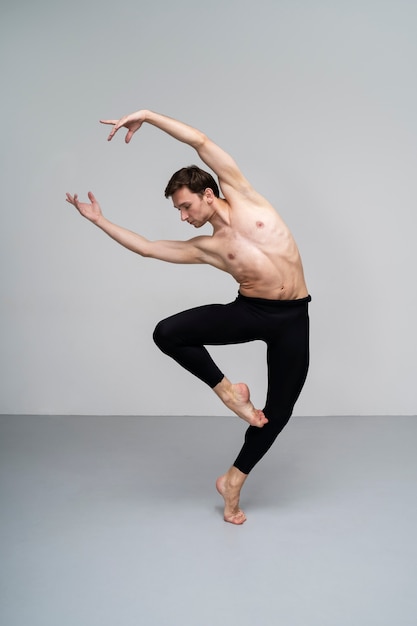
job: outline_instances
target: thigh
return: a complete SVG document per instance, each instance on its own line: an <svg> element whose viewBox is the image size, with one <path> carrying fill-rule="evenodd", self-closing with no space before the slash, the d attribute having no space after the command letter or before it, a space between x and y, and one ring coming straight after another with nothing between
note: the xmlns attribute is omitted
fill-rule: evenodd
<svg viewBox="0 0 417 626"><path fill-rule="evenodd" d="M209 345L222 345L247 342L257 338L257 332L250 314L238 301L227 304L211 304L189 309L169 317L162 322L169 331L190 345L204 344Z"/></svg>
<svg viewBox="0 0 417 626"><path fill-rule="evenodd" d="M286 325L285 331L272 341L267 342L268 386L266 408L268 412L277 413L290 413L300 393L306 378L309 364L309 326L308 317L301 316L291 324Z"/></svg>

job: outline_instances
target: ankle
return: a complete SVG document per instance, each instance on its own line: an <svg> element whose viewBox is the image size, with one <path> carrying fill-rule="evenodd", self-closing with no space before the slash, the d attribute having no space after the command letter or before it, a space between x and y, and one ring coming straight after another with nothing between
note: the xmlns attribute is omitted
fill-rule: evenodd
<svg viewBox="0 0 417 626"><path fill-rule="evenodd" d="M225 377L213 388L213 390L221 400L225 401L223 400L230 398L232 395L232 390L233 386L230 380Z"/></svg>
<svg viewBox="0 0 417 626"><path fill-rule="evenodd" d="M248 475L242 472L233 465L226 474L226 480L229 486L233 488L238 488L240 489L243 485Z"/></svg>

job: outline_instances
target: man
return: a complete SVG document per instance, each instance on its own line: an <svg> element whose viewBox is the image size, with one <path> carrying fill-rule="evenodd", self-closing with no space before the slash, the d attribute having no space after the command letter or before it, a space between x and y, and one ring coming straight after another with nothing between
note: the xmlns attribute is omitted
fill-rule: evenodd
<svg viewBox="0 0 417 626"><path fill-rule="evenodd" d="M112 223L105 218L94 195L89 191L89 203L81 203L76 195L67 194L67 201L76 207L80 214L92 222L120 244L142 256L174 263L209 264L232 275L240 286L236 301L226 305L208 305L185 311L160 322L154 331L154 340L160 348L193 374L209 385L228 408L249 424L242 449L232 467L217 480L216 486L224 501L224 520L236 524L241 524L247 519L239 506L240 491L249 473L270 447L289 419L306 378L309 356L308 294L299 253L293 237L284 222L269 202L252 188L231 157L200 131L174 119L146 110L141 110L117 120L100 120L112 127L108 138L109 142L121 127L128 128L125 140L127 144L145 121L194 148L202 161L217 175L223 198L213 177L196 166L183 168L173 175L165 191L166 198L170 196L182 219L197 229L209 222L213 229L212 235L194 237L186 241L152 241ZM267 344L268 386L265 408L261 411L253 406L247 385L243 383L232 384L213 362L205 346L241 343L261 339Z"/></svg>

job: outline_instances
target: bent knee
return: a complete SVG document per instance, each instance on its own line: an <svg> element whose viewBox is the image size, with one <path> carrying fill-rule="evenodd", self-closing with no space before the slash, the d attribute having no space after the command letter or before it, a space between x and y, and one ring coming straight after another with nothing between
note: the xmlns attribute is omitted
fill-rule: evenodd
<svg viewBox="0 0 417 626"><path fill-rule="evenodd" d="M170 323L169 318L160 321L156 326L153 333L153 339L156 345L164 352L169 351L171 347L175 344L175 340L176 334L171 323Z"/></svg>
<svg viewBox="0 0 417 626"><path fill-rule="evenodd" d="M161 347L166 341L166 333L164 329L164 321L166 320L163 320L158 323L155 328L153 334L153 339L155 343L158 347Z"/></svg>

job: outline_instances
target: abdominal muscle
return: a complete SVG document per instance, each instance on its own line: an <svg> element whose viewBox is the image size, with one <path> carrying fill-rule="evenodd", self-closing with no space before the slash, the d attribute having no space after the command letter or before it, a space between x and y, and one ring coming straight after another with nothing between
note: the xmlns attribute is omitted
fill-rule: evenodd
<svg viewBox="0 0 417 626"><path fill-rule="evenodd" d="M256 251L251 254L250 250L246 250L246 254L242 255L242 259L237 255L232 258L223 256L220 263L212 264L233 276L239 286L239 292L244 296L278 300L292 300L307 297L308 293L301 260L298 254L296 261L291 261L281 256L273 260L267 256Z"/></svg>
<svg viewBox="0 0 417 626"><path fill-rule="evenodd" d="M303 278L301 280L294 276L280 277L275 275L269 280L265 280L264 276L258 280L252 278L248 279L238 280L240 293L245 296L275 300L292 300L307 297L308 291Z"/></svg>

